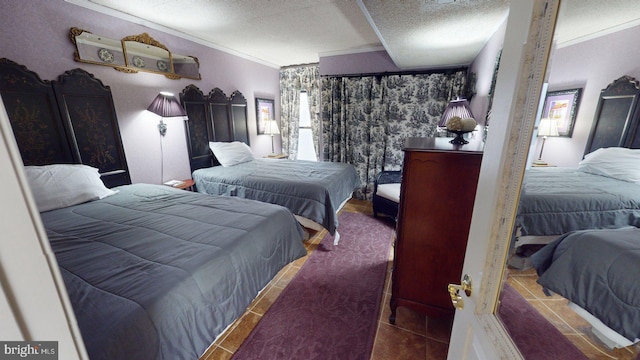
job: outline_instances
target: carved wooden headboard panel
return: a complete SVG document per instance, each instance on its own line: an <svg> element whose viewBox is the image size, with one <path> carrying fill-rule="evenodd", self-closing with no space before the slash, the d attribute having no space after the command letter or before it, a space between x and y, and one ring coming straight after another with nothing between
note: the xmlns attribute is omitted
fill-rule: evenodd
<svg viewBox="0 0 640 360"><path fill-rule="evenodd" d="M601 92L590 134L585 151L585 155L600 148L609 147L615 147L640 148L640 124L639 120L640 114L640 83L635 79L629 76L622 76L610 84L604 89Z"/></svg>
<svg viewBox="0 0 640 360"><path fill-rule="evenodd" d="M241 92L235 90L229 98L230 108L230 123L232 127L231 131L234 141L238 141L243 142L249 145L248 123L247 112L247 101Z"/></svg>
<svg viewBox="0 0 640 360"><path fill-rule="evenodd" d="M0 59L0 90L23 161L24 165L43 165L61 163L82 163L99 169L103 181L108 188L131 183L110 88L97 79L91 74L81 69L68 70L55 81L44 81L36 74L25 67L7 59Z"/></svg>
<svg viewBox="0 0 640 360"><path fill-rule="evenodd" d="M216 166L220 164L215 158L209 148L208 143L212 141L220 142L239 141L249 144L249 138L247 120L247 99L237 90L228 98L220 88L214 88L207 96L193 84L187 86L180 94L181 101L189 119L185 123L187 141L190 159L191 171L206 167Z"/></svg>
<svg viewBox="0 0 640 360"><path fill-rule="evenodd" d="M68 132L61 119L53 88L50 82L41 80L37 74L18 64L7 59L0 59L0 93L9 117L13 132L25 165L42 165L56 163L77 163L68 136Z"/></svg>
<svg viewBox="0 0 640 360"><path fill-rule="evenodd" d="M210 108L212 105L209 98L205 97L203 93L194 85L189 85L184 89L180 95L181 101L189 119L185 123L186 133L191 169L192 171L200 168L214 166L214 158L208 146L208 139L213 136L212 124L208 121Z"/></svg>

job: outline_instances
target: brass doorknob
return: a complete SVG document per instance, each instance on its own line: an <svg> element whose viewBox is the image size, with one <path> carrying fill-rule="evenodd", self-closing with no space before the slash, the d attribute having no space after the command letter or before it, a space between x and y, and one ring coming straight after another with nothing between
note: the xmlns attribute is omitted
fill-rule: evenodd
<svg viewBox="0 0 640 360"><path fill-rule="evenodd" d="M461 290L465 292L466 296L471 296L472 290L471 278L466 274L465 274L462 280L462 285L453 284L449 284L448 287L449 295L450 293L452 303L455 308L460 310L464 308L464 302L462 297L460 296L459 291Z"/></svg>

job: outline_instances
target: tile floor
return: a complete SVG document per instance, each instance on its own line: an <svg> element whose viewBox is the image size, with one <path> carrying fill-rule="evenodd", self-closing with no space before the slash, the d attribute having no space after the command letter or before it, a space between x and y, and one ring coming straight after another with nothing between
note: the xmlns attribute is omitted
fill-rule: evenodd
<svg viewBox="0 0 640 360"><path fill-rule="evenodd" d="M509 269L507 281L531 304L584 353L591 360L610 359L629 360L636 359L640 359L640 344L621 349L610 350L603 345L599 340L592 335L589 324L575 313L572 309L567 306L567 300L558 295L547 297L542 291L540 286L536 283L537 277L534 269L519 271L513 269Z"/></svg>
<svg viewBox="0 0 640 360"><path fill-rule="evenodd" d="M384 298L378 324L378 328L372 353L371 360L409 360L418 359L435 360L446 359L452 323L452 319L430 319L402 307L397 308L396 325L391 325L388 320L390 312L389 303L391 291L390 276L393 257L393 251L391 251L389 261L389 270L385 285ZM221 360L230 359L266 311L279 295L323 238L326 231L311 234L310 239L306 244L308 255L288 265L273 279L250 305L245 313L227 329L205 353L200 360ZM371 202L355 200L350 200L341 211L359 212L372 215Z"/></svg>

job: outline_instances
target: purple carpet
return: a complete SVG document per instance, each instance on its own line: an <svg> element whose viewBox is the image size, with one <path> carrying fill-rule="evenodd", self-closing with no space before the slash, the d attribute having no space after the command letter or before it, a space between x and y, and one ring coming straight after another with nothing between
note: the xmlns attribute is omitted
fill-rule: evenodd
<svg viewBox="0 0 640 360"><path fill-rule="evenodd" d="M339 217L340 244L333 246L333 236L327 235L305 263L234 355L232 359L279 359L295 360L320 359L358 359L369 360L374 341L392 237L393 226L387 221L356 213L343 212Z"/></svg>
<svg viewBox="0 0 640 360"><path fill-rule="evenodd" d="M554 326L547 320L512 287L507 282L501 293L501 303L498 310L499 316L512 339L526 360L572 360L589 359Z"/></svg>

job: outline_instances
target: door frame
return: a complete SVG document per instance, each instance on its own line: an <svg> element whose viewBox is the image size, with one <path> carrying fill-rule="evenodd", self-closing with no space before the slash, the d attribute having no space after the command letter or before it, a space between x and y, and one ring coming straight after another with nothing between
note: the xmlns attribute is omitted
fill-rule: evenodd
<svg viewBox="0 0 640 360"><path fill-rule="evenodd" d="M463 274L470 274L473 284L471 296L462 295L465 305L464 309L456 311L448 355L448 359L523 359L496 314L499 294L502 287L505 268L526 163L550 53L560 0L512 0L510 9L492 109L492 116L485 147L463 270Z"/></svg>

